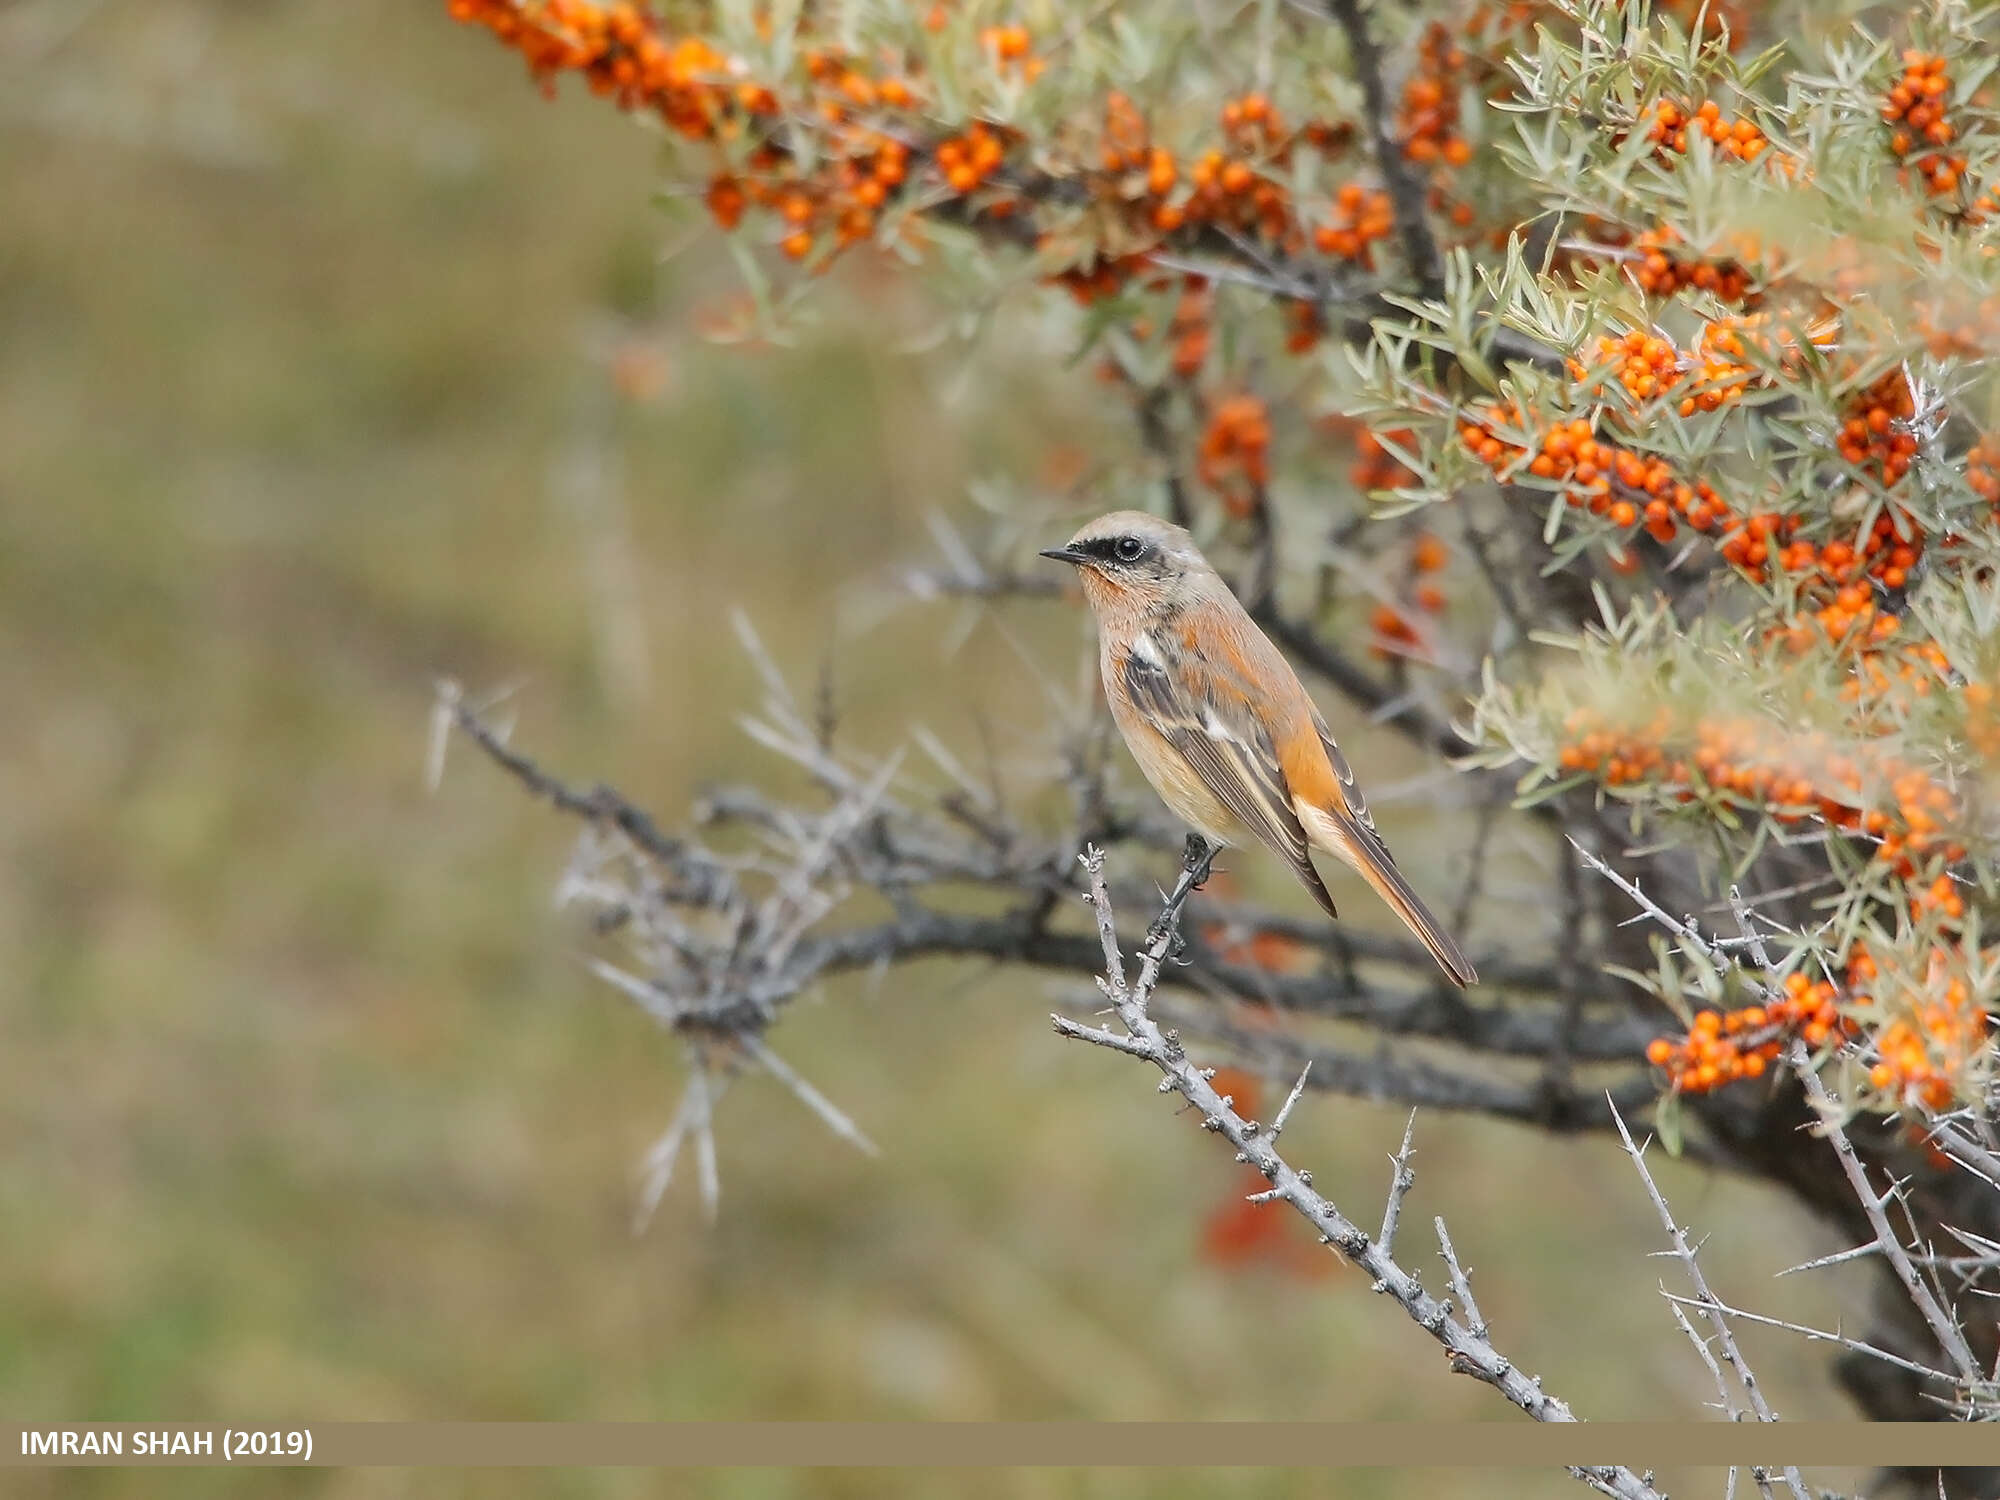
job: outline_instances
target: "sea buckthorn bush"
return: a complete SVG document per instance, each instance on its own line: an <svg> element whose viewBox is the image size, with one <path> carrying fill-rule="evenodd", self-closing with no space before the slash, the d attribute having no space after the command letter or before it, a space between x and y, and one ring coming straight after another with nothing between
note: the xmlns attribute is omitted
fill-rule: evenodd
<svg viewBox="0 0 2000 1500"><path fill-rule="evenodd" d="M2000 8L1968 0L1897 6L1502 0L1404 5L1075 7L1046 0L952 0L779 6L444 0L453 17L494 35L552 92L568 79L667 135L678 203L729 237L769 320L857 257L926 277L943 299L1031 308L1101 372L1103 399L1137 415L1128 502L1163 506L1236 568L1247 601L1329 686L1511 792L1517 808L1588 840L1637 874L1686 875L1720 947L1620 927L1591 954L1655 1024L1643 1050L1668 1128L1685 1103L1769 1091L1801 1053L1857 1108L1915 1129L1957 1111L1984 1120L1993 1089L2000 916L2000 381ZM1245 935L1224 956L1254 967L1263 948ZM1751 907L1749 933L1728 916L1732 886Z"/></svg>
<svg viewBox="0 0 2000 1500"><path fill-rule="evenodd" d="M2000 422L1990 361L2000 334L2000 127L1991 75L1992 9L1962 3L1916 14L1891 38L1820 15L1812 37L1762 53L1748 8L1550 3L1469 6L1462 24L1389 10L1373 18L1396 57L1387 160L1374 159L1338 28L1289 15L1224 35L1166 11L1089 25L1058 6L957 3L769 8L559 0L448 0L449 13L517 50L546 90L568 77L677 140L687 196L770 267L813 278L853 253L941 262L940 241L968 244L1074 300L1114 382L1184 404L1195 500L1235 523L1267 511L1276 470L1346 448L1350 484L1388 510L1442 515L1478 489L1539 520L1546 565L1589 578L1603 612L1566 640L1577 669L1496 675L1476 706L1487 757L1526 760L1530 797L1581 784L1729 866L1765 838L1837 834L1828 919L1778 961L1785 1002L1695 1011L1688 975L1653 981L1688 1022L1651 1051L1670 1089L1707 1090L1762 1073L1783 1033L1848 1040L1881 1104L1947 1106L1987 1087L1993 962L1980 934L1995 852L1985 812L2000 642L1990 638L2000 503ZM1384 541L1365 627L1373 651L1422 663L1446 621L1441 526ZM1437 261L1416 265L1398 227L1396 192L1410 193ZM1704 590L1699 616L1659 604L1663 580ZM1316 409L1362 419L1347 430L1286 420ZM1384 300L1400 284L1429 294L1408 308Z"/></svg>

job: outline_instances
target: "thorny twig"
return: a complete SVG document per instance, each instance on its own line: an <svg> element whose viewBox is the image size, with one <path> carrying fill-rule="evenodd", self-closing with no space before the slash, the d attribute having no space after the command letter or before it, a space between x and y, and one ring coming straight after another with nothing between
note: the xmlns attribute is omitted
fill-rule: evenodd
<svg viewBox="0 0 2000 1500"><path fill-rule="evenodd" d="M1668 1233L1673 1255L1680 1261L1695 1292L1693 1303L1712 1327L1721 1356L1735 1374L1747 1398L1751 1412L1761 1422L1776 1422L1777 1414L1769 1404L1721 1309L1721 1302L1710 1289L1696 1254L1646 1165L1643 1151L1635 1144L1621 1116L1614 1115L1620 1139ZM1785 1468L1784 1478L1798 1500L1811 1500L1796 1469ZM1740 1414L1724 1383L1721 1387L1727 1411L1733 1419ZM1753 1470L1752 1477L1762 1493L1770 1493L1761 1471Z"/></svg>
<svg viewBox="0 0 2000 1500"><path fill-rule="evenodd" d="M1884 1211L1885 1197L1874 1190L1848 1136L1840 1122L1841 1106L1818 1076L1804 1041L1794 1038L1788 1056L1821 1122L1821 1130L1837 1152L1842 1169L1876 1236L1883 1255L1964 1385L1980 1384L1983 1375L1961 1328L1941 1304L1915 1266Z"/></svg>
<svg viewBox="0 0 2000 1500"><path fill-rule="evenodd" d="M1378 1242L1384 1254L1392 1253L1403 1201L1416 1180L1410 1161L1412 1155L1416 1111L1413 1107L1410 1113L1400 1147L1392 1159L1392 1179L1385 1206Z"/></svg>
<svg viewBox="0 0 2000 1500"><path fill-rule="evenodd" d="M1884 1196L1875 1191L1843 1125L1841 1105L1826 1086L1803 1039L1793 1037L1786 1056L1818 1118L1820 1131L1834 1148L1847 1181L1876 1236L1875 1243L1954 1370L1963 1389L1978 1386L1983 1378L1963 1331L1923 1279L1887 1216ZM1740 966L1732 953L1705 939L1690 921L1674 918L1636 886L1572 838L1571 842L1585 864L1617 885L1652 919L1674 934L1720 972ZM1730 902L1742 936L1741 946L1758 970L1748 977L1756 991L1775 999L1777 990L1768 978L1771 961L1766 944L1739 889L1731 887ZM1619 1131L1671 1229L1671 1220L1620 1120ZM1698 1306L1716 1301L1697 1279ZM1871 1346L1855 1344L1857 1352L1880 1353ZM1684 1256L1692 1277L1697 1275L1691 1255ZM1746 1378L1754 1405L1761 1400ZM1675 1228L1677 1250L1685 1245ZM1724 1342L1725 1357L1734 1343ZM1719 1338L1723 1324L1715 1317ZM1907 1368L1922 1368L1897 1360Z"/></svg>
<svg viewBox="0 0 2000 1500"><path fill-rule="evenodd" d="M1180 1094L1201 1116L1203 1128L1222 1135L1237 1151L1238 1159L1255 1167L1273 1186L1260 1199L1286 1202L1312 1224L1322 1239L1373 1278L1374 1288L1388 1295L1445 1350L1452 1368L1492 1385L1523 1412L1541 1421L1575 1421L1572 1410L1503 1357L1486 1336L1452 1315L1449 1305L1427 1293L1379 1242L1373 1240L1312 1186L1310 1175L1297 1170L1279 1154L1263 1126L1238 1114L1231 1099L1218 1093L1211 1082L1213 1071L1191 1062L1174 1031L1161 1029L1149 1009L1161 965L1170 951L1192 881L1185 877L1165 904L1150 939L1140 952L1138 976L1130 980L1104 876L1104 853L1093 846L1081 856L1102 950L1104 971L1098 985L1125 1031L1087 1026L1059 1015L1051 1016L1058 1034L1096 1043L1152 1063L1163 1075L1159 1092ZM1658 1492L1632 1470L1613 1466L1571 1469L1571 1473L1601 1492L1634 1500L1654 1500Z"/></svg>

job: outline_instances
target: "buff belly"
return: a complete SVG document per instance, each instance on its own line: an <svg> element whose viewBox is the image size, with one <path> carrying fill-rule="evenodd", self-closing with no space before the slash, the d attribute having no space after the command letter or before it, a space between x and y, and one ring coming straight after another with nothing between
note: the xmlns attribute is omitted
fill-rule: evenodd
<svg viewBox="0 0 2000 1500"><path fill-rule="evenodd" d="M1140 718L1117 693L1110 696L1113 715L1138 766L1172 813L1214 844L1240 846L1255 841L1250 833L1221 800L1210 791L1183 755Z"/></svg>

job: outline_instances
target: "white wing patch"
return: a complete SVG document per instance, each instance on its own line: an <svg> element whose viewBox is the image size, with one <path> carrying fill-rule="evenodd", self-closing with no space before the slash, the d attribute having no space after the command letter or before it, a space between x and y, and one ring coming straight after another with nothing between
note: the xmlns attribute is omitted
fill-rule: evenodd
<svg viewBox="0 0 2000 1500"><path fill-rule="evenodd" d="M1164 656L1148 631L1141 631L1133 635L1130 646L1130 655L1137 658L1151 668L1162 671L1166 665Z"/></svg>
<svg viewBox="0 0 2000 1500"><path fill-rule="evenodd" d="M1205 714L1202 724L1203 731L1211 738L1241 745L1245 743L1241 736L1223 722L1213 708L1209 708Z"/></svg>

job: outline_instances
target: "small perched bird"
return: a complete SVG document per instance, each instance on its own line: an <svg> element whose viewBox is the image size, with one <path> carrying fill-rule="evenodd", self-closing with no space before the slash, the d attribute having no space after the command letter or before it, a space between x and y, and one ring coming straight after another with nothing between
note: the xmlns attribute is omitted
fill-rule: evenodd
<svg viewBox="0 0 2000 1500"><path fill-rule="evenodd" d="M1367 879L1459 987L1477 982L1473 966L1402 875L1376 829L1345 758L1296 674L1181 528L1142 512L1120 510L1092 520L1063 545L1040 554L1075 566L1099 626L1101 673L1114 718L1143 773L1173 812L1211 846L1229 846L1255 840L1280 856L1330 917L1336 907L1309 855L1313 848L1336 855Z"/></svg>

